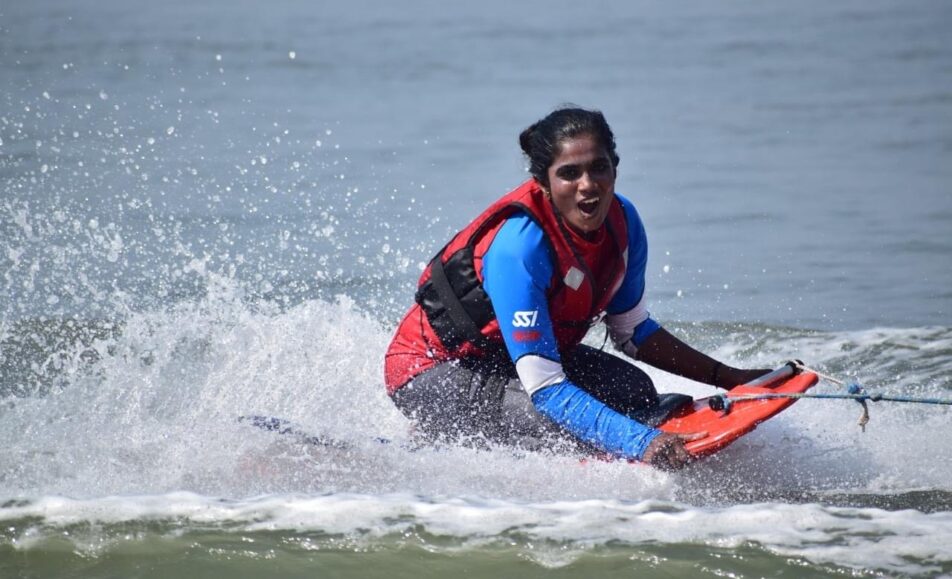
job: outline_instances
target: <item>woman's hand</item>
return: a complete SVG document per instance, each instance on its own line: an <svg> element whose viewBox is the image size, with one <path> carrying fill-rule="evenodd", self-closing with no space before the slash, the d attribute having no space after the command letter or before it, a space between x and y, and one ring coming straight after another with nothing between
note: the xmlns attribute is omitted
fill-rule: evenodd
<svg viewBox="0 0 952 579"><path fill-rule="evenodd" d="M687 434L672 434L663 432L650 442L642 458L643 461L661 470L669 471L680 470L695 458L686 449L684 443L700 439L708 436L706 432Z"/></svg>
<svg viewBox="0 0 952 579"><path fill-rule="evenodd" d="M730 389L736 386L745 384L772 371L768 369L751 369L747 370L734 368L726 365L722 365L717 373L717 378L715 386L726 389Z"/></svg>

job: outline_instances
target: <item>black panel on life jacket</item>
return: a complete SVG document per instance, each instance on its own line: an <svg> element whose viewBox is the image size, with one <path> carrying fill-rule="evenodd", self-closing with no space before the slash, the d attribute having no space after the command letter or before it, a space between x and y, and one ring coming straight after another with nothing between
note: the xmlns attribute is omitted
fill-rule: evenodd
<svg viewBox="0 0 952 579"><path fill-rule="evenodd" d="M432 328L447 350L454 350L465 342L472 342L478 346L483 346L488 342L479 330L496 318L490 300L476 274L474 263L474 251L472 246L467 245L452 255L445 264L441 262L442 249L430 263L431 277L419 287L415 297L417 302L425 312Z"/></svg>

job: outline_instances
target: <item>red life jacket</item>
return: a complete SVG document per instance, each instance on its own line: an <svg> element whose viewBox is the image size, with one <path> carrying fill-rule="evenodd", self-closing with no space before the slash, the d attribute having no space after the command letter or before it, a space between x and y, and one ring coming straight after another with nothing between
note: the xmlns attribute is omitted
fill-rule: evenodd
<svg viewBox="0 0 952 579"><path fill-rule="evenodd" d="M529 180L494 203L455 236L431 261L420 278L415 305L404 319L388 352L386 374L388 389L391 393L421 372L441 361L481 354L485 350L503 347L502 337L490 299L482 287L482 259L507 218L522 210L541 228L554 260L552 277L547 294L549 313L560 352L578 345L621 286L627 267L628 243L627 224L620 201L613 199L605 225L615 249L600 271L591 272L583 257L583 253L571 240L572 234L536 181ZM397 344L420 344L419 337L426 346L426 359L399 362L390 359L392 354L399 357L406 352L395 352Z"/></svg>

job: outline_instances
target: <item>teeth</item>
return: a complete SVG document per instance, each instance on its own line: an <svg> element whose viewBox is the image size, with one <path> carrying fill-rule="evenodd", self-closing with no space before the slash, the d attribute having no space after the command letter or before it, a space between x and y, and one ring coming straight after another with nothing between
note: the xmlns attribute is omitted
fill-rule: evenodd
<svg viewBox="0 0 952 579"><path fill-rule="evenodd" d="M579 208L584 212L590 213L596 211L598 204L597 198L592 200L583 201L579 203Z"/></svg>

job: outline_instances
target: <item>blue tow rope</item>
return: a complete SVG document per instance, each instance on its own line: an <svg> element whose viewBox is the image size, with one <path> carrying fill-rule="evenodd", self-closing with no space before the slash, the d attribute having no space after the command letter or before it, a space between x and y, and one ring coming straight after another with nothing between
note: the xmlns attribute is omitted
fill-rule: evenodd
<svg viewBox="0 0 952 579"><path fill-rule="evenodd" d="M712 410L729 413L734 402L779 399L847 399L856 401L863 406L863 413L858 423L865 433L865 427L869 420L867 401L877 402L881 401L941 405L952 406L952 399L929 398L887 395L879 393L867 393L860 384L854 382L848 384L810 369L803 366L798 366L799 371L810 371L827 380L846 386L848 393L771 393L731 396L727 393L712 396L709 400L709 405Z"/></svg>

